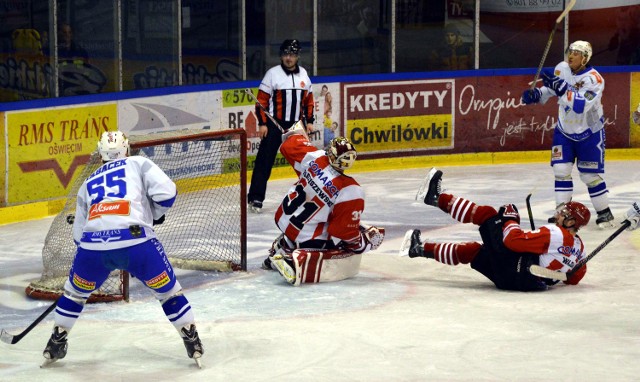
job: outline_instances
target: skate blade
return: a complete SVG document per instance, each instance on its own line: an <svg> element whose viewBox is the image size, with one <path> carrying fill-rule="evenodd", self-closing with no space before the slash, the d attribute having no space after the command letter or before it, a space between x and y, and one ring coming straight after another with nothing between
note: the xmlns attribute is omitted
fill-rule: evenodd
<svg viewBox="0 0 640 382"><path fill-rule="evenodd" d="M600 229L608 229L612 228L616 226L615 221L611 220L613 221L605 222L597 224Z"/></svg>
<svg viewBox="0 0 640 382"><path fill-rule="evenodd" d="M195 362L199 369L202 369L201 356L202 355L198 353L194 353L194 357L193 358Z"/></svg>
<svg viewBox="0 0 640 382"><path fill-rule="evenodd" d="M411 244L411 239L413 231L414 230L409 230L406 232L400 247L399 252L399 256L407 256L409 255L409 251Z"/></svg>
<svg viewBox="0 0 640 382"><path fill-rule="evenodd" d="M45 368L58 360L57 358L50 359L46 358L45 358L44 362L40 365L40 368Z"/></svg>

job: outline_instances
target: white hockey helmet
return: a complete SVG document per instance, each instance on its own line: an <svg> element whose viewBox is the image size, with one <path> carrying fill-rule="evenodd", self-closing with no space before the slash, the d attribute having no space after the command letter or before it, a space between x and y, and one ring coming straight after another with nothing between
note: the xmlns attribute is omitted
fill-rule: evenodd
<svg viewBox="0 0 640 382"><path fill-rule="evenodd" d="M97 146L103 161L108 161L126 158L129 151L129 142L124 133L117 131L112 132L104 132Z"/></svg>
<svg viewBox="0 0 640 382"><path fill-rule="evenodd" d="M591 58L593 53L591 44L587 41L577 40L569 45L567 53L574 51L580 52L583 56L583 65L587 64Z"/></svg>
<svg viewBox="0 0 640 382"><path fill-rule="evenodd" d="M355 162L357 155L356 149L348 139L343 137L336 137L331 140L325 151L329 159L331 166L340 171L343 171L352 167Z"/></svg>

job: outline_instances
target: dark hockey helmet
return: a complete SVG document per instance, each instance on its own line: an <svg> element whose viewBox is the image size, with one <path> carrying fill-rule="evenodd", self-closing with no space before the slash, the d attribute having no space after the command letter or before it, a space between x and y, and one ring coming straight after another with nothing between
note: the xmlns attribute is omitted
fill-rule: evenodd
<svg viewBox="0 0 640 382"><path fill-rule="evenodd" d="M561 206L559 212L565 216L565 220L571 218L575 220L575 223L573 227L577 230L584 226L588 225L590 218L590 210L581 203L571 201Z"/></svg>
<svg viewBox="0 0 640 382"><path fill-rule="evenodd" d="M356 159L357 155L356 149L348 139L343 137L336 137L331 140L325 151L329 159L331 166L340 171L343 171L352 167Z"/></svg>
<svg viewBox="0 0 640 382"><path fill-rule="evenodd" d="M288 40L284 40L280 47L280 55L291 54L299 55L300 50L301 50L299 42L297 39L286 39Z"/></svg>

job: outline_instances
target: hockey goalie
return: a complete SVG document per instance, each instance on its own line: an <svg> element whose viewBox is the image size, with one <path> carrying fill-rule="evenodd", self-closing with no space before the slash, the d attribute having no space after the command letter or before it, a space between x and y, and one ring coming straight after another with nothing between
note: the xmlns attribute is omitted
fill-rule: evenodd
<svg viewBox="0 0 640 382"><path fill-rule="evenodd" d="M357 155L355 148L349 140L343 137L333 138L325 150L319 150L310 144L301 121L284 134L280 150L300 178L289 190L275 213L275 221L282 234L274 241L268 257L264 261L262 267L269 270L277 270L287 282L295 286L305 283L312 283L338 281L355 276L359 271L362 254L370 250L375 250L382 244L385 232L383 228L361 225L360 218L365 206L363 190L354 178L344 174L344 171L352 167Z"/></svg>

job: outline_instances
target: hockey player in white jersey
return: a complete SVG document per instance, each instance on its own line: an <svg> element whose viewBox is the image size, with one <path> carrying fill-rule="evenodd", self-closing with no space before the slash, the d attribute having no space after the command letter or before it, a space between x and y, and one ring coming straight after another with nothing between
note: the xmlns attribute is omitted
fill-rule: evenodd
<svg viewBox="0 0 640 382"><path fill-rule="evenodd" d="M57 302L53 333L43 353L46 365L65 357L67 352L67 336L82 312L84 306L91 293L102 285L112 270L119 269L126 270L150 289L161 304L164 312L179 333L190 357L200 366L200 358L204 351L194 323L194 314L179 282L153 229L153 224L161 224L167 211L174 204L177 194L176 185L160 168L149 159L139 156L128 156L129 146L128 140L122 132L104 132L97 146L104 164L88 177L78 191L75 219L73 225L73 237L78 247L69 276L64 287L64 294Z"/></svg>
<svg viewBox="0 0 640 382"><path fill-rule="evenodd" d="M572 200L573 182L572 175L573 163L576 161L581 180L586 184L593 206L597 213L596 223L600 228L614 227L614 217L609 207L607 186L604 179L605 135L604 125L605 119L601 102L605 85L605 81L595 68L588 64L592 54L591 43L584 41L575 41L568 47L567 60L556 65L554 71L546 70L542 71L543 86L532 90L528 89L523 92L522 99L523 104L545 103L552 97L557 96L559 108L558 119L554 132L551 154L551 164L555 177L555 196L556 208ZM548 222L555 222L553 216Z"/></svg>

